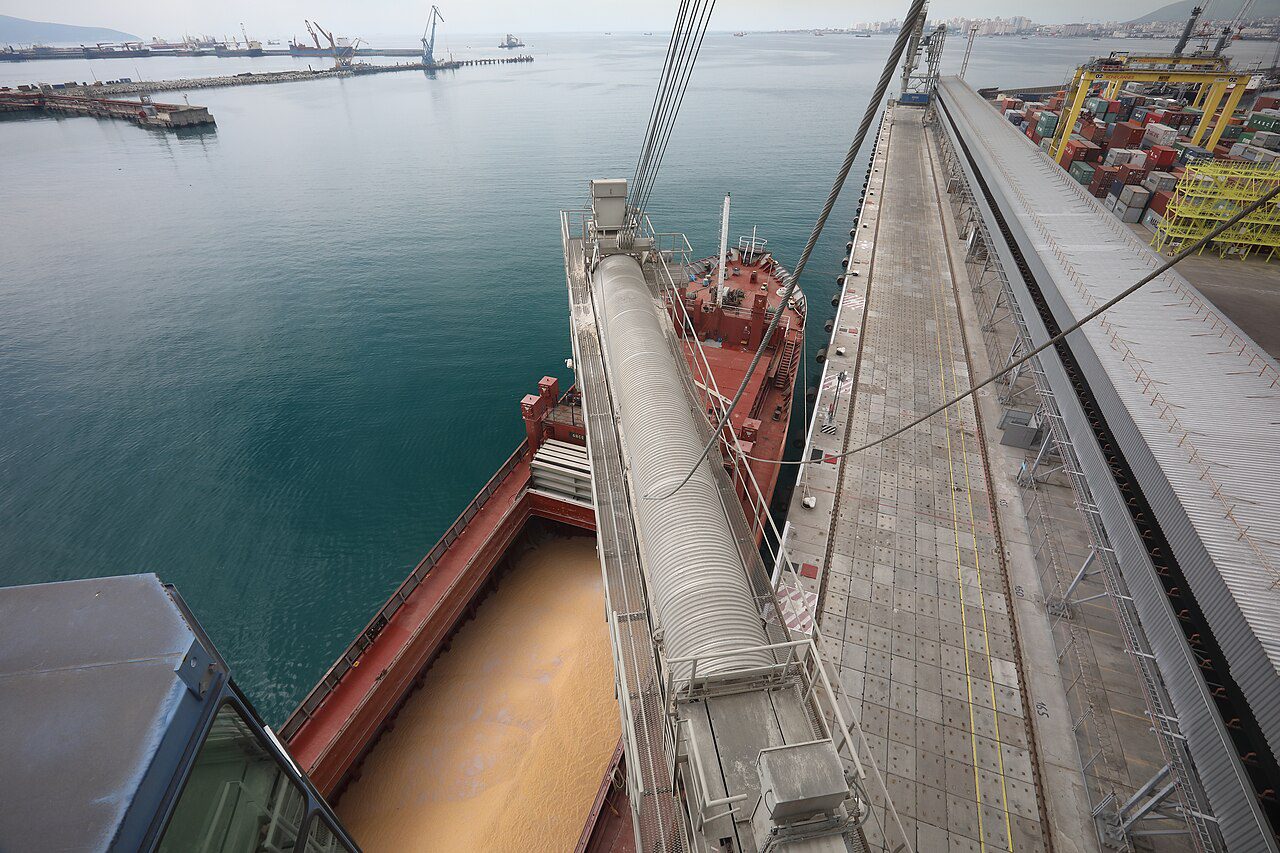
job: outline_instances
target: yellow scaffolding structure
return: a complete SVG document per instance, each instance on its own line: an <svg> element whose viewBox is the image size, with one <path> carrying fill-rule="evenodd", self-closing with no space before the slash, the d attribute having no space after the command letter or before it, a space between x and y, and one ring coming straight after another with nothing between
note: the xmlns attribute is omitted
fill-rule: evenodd
<svg viewBox="0 0 1280 853"><path fill-rule="evenodd" d="M1163 219L1150 242L1158 251L1176 253L1185 245L1199 239L1252 202L1256 201L1280 183L1280 164L1258 164L1223 161L1202 161L1187 165L1168 203ZM1272 200L1211 241L1222 257L1236 253L1241 259L1266 250L1266 262L1280 254L1280 202Z"/></svg>
<svg viewBox="0 0 1280 853"><path fill-rule="evenodd" d="M1100 86L1100 91L1115 94L1126 82L1189 83L1201 86L1200 99L1204 113L1191 138L1192 144L1212 150L1217 145L1244 93L1249 76L1226 69L1199 70L1185 69L1148 69L1117 65L1113 62L1097 61L1079 66L1066 93L1063 112L1059 119L1049 151L1053 158L1061 162L1065 154L1066 144L1083 109L1084 102L1095 85ZM1221 104L1221 114L1214 118ZM1139 57L1150 61L1153 57Z"/></svg>

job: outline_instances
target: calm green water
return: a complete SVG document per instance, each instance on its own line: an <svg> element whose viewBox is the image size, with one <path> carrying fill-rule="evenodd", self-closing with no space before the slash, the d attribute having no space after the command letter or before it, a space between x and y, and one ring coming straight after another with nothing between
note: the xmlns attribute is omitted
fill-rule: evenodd
<svg viewBox="0 0 1280 853"><path fill-rule="evenodd" d="M467 69L432 79L420 73L193 92L217 116L217 132L176 136L88 118L0 120L5 191L0 288L0 583L14 584L150 570L179 586L268 720L279 722L522 438L518 401L547 372L569 379L563 363L570 352L557 210L583 204L588 177L630 175L666 41L660 35L528 37L534 65ZM732 190L734 232L758 226L785 262L794 262L890 43L888 38L710 35L663 170L652 213L660 230L686 230L699 253L713 254L721 194ZM979 85L1056 83L1083 57L1112 47L1093 41L979 41L968 78ZM805 284L815 310L811 351L818 344L863 167L861 163ZM151 78L236 72L254 60L139 60L137 69ZM0 83L90 78L84 62L0 67ZM98 62L99 77L139 76L129 68Z"/></svg>

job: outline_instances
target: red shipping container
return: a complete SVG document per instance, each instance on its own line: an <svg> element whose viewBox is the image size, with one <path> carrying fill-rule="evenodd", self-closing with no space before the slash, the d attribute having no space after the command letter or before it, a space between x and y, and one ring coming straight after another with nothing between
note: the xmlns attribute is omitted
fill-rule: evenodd
<svg viewBox="0 0 1280 853"><path fill-rule="evenodd" d="M1100 166L1095 169L1094 174L1089 186L1089 191L1096 196L1104 195L1115 178L1118 168L1113 166Z"/></svg>
<svg viewBox="0 0 1280 853"><path fill-rule="evenodd" d="M1084 140L1081 143L1081 155L1077 158L1086 162L1095 163L1101 162L1103 156L1103 152L1101 147L1092 141Z"/></svg>
<svg viewBox="0 0 1280 853"><path fill-rule="evenodd" d="M1253 107L1253 111L1261 111L1267 109L1280 109L1280 97L1268 96L1262 96L1257 98Z"/></svg>
<svg viewBox="0 0 1280 853"><path fill-rule="evenodd" d="M1141 183L1148 173L1147 169L1143 167L1137 167L1130 164L1125 164L1118 167L1116 178L1120 180L1127 185L1137 184Z"/></svg>
<svg viewBox="0 0 1280 853"><path fill-rule="evenodd" d="M1166 146L1152 146L1147 153L1147 163L1154 168L1159 169L1164 169L1173 165L1176 159L1177 152L1174 148Z"/></svg>
<svg viewBox="0 0 1280 853"><path fill-rule="evenodd" d="M1140 143L1145 132L1144 127L1136 122L1127 121L1116 124L1111 136L1109 146L1111 148L1136 148Z"/></svg>
<svg viewBox="0 0 1280 853"><path fill-rule="evenodd" d="M1164 217L1172 193L1168 191L1161 191L1152 194L1149 204L1149 209L1153 210Z"/></svg>

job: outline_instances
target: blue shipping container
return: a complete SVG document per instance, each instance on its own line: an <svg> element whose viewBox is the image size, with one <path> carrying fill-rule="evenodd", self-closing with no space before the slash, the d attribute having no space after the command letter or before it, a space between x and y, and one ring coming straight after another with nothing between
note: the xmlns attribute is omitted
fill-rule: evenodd
<svg viewBox="0 0 1280 853"><path fill-rule="evenodd" d="M899 104L910 105L926 105L930 97L925 93L903 93L898 100Z"/></svg>

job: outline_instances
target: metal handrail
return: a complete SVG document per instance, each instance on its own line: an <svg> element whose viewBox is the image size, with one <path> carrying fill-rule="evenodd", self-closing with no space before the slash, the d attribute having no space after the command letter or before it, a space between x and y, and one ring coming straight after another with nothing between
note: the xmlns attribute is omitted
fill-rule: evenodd
<svg viewBox="0 0 1280 853"><path fill-rule="evenodd" d="M281 738L286 741L292 738L315 713L351 669L355 666L377 637L441 558L498 489L528 454L528 443L525 439L503 464L390 597L286 720L280 731Z"/></svg>

